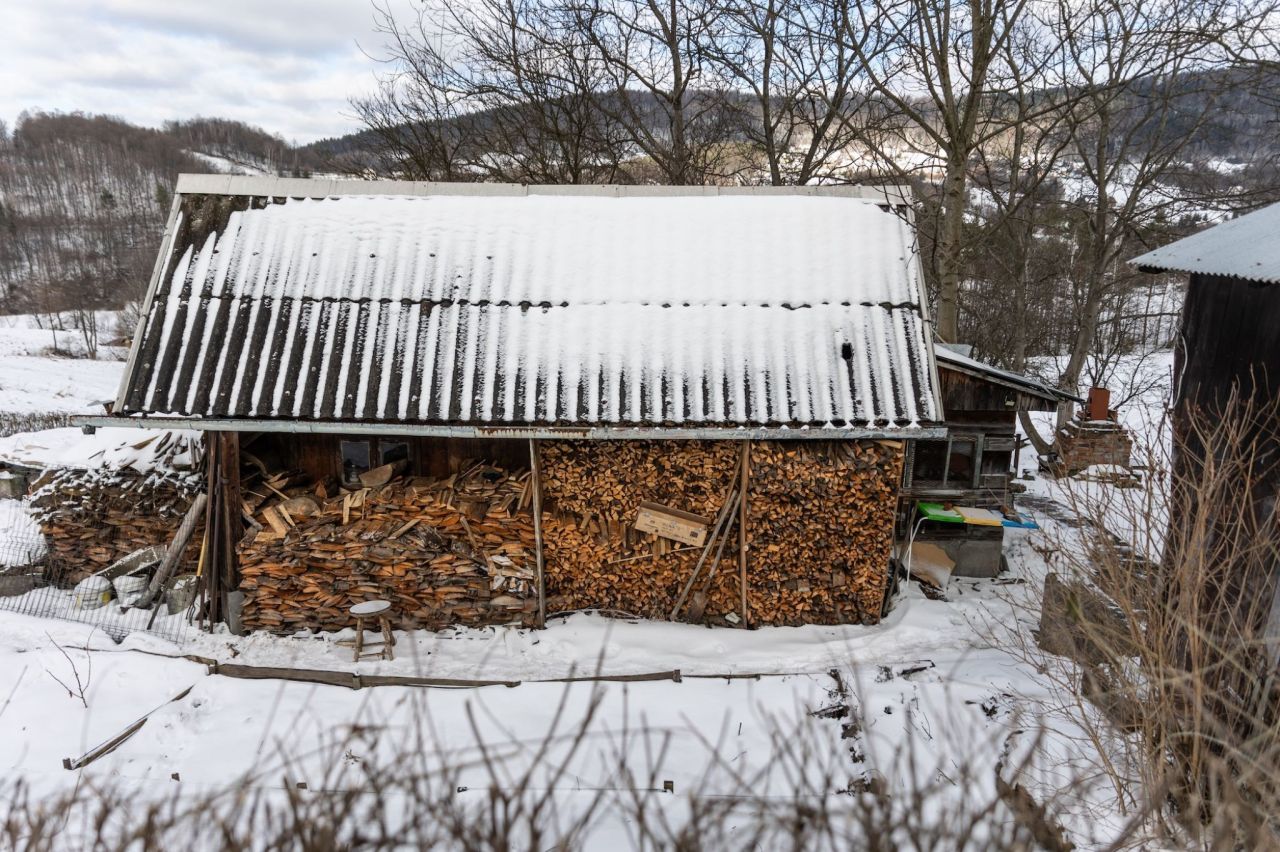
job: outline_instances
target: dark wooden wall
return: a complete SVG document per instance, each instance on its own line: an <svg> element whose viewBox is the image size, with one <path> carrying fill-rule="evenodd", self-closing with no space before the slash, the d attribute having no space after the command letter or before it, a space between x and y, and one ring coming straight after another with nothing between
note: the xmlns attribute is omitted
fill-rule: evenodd
<svg viewBox="0 0 1280 852"><path fill-rule="evenodd" d="M1035 395L1021 392L1005 385L985 380L961 371L950 368L941 361L938 365L939 387L946 420L950 422L963 412L971 413L1007 414L1010 424L1017 410L1044 411L1055 410L1055 404Z"/></svg>
<svg viewBox="0 0 1280 852"><path fill-rule="evenodd" d="M1227 535L1244 521L1253 524L1253 529L1270 530L1274 540L1274 552L1280 552L1280 524L1276 524L1277 498L1280 493L1280 416L1274 402L1280 393L1280 284L1265 284L1229 277L1192 275L1183 312L1180 343L1175 355L1174 483L1167 559L1177 559L1178 531L1191 526L1210 504L1197 508L1196 486L1201 480L1201 464L1209 449L1202 445L1191 425L1195 418L1211 423L1226 418L1240 418L1252 450L1253 488L1244 503L1251 506L1255 517L1242 519L1240 505L1225 508L1209 523L1220 524ZM1224 585L1226 600L1236 600L1238 616L1252 611L1255 622L1248 627L1262 632L1267 612L1258 613L1257 602L1274 600L1279 566L1260 567L1255 560L1226 567L1205 581ZM1256 406L1246 411L1230 405L1233 389Z"/></svg>
<svg viewBox="0 0 1280 852"><path fill-rule="evenodd" d="M420 476L445 477L457 472L471 459L484 459L511 470L527 469L529 465L528 441L515 439L467 439L424 437L385 437L384 441L403 441L409 444L410 463L409 474ZM339 477L341 473L340 443L346 440L379 440L362 435L279 434L262 436L247 450L253 453L255 445L265 445L269 452L277 452L283 467L301 470L317 481L329 476Z"/></svg>
<svg viewBox="0 0 1280 852"><path fill-rule="evenodd" d="M1245 393L1260 399L1274 398L1280 390L1280 285L1255 283L1233 278L1197 275L1192 277L1185 303L1181 334L1182 342L1175 355L1175 375L1177 379L1177 402L1179 406L1192 405L1205 409L1220 408L1233 384L1240 386Z"/></svg>

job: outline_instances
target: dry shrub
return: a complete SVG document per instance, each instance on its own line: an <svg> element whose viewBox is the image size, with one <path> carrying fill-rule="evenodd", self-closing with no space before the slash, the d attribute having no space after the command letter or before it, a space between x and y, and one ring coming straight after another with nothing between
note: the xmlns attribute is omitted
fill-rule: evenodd
<svg viewBox="0 0 1280 852"><path fill-rule="evenodd" d="M1277 677L1278 626L1276 583L1280 568L1280 538L1275 493L1280 467L1280 401L1254 402L1232 395L1218 412L1179 412L1173 454L1159 444L1145 449L1148 472L1144 489L1110 491L1081 483L1067 486L1067 502L1080 519L1079 528L1058 527L1045 550L1056 573L1045 586L1040 647L1072 657L1069 663L1042 655L1036 661L1069 692L1078 720L1094 740L1102 771L1110 777L1125 811L1146 814L1150 834L1180 846L1211 849L1280 847L1280 689Z"/></svg>
<svg viewBox="0 0 1280 852"><path fill-rule="evenodd" d="M387 728L366 723L323 749L326 773L302 789L296 781L306 770L285 760L224 789L177 785L161 777L114 782L108 773L85 774L72 792L42 797L21 781L0 787L0 848L37 852L92 848L98 852L185 848L220 850L446 849L477 850L614 848L644 849L981 850L1069 849L1050 807L1031 798L1021 783L1024 766L1015 759L999 762L994 783L959 765L942 778L909 774L891 790L883 781L868 781L857 749L832 748L831 725L840 725L847 739L862 727L846 701L792 720L766 719L770 757L744 772L730 730L694 734L708 756L696 788L672 793L662 789L676 746L671 729L594 727L604 692L597 685L584 703L568 686L541 739L484 739L484 709L468 705L470 740L444 742L433 725L423 692L413 697L415 735L389 749ZM601 787L577 776L584 758L599 760ZM906 740L894 764L914 765L913 741Z"/></svg>

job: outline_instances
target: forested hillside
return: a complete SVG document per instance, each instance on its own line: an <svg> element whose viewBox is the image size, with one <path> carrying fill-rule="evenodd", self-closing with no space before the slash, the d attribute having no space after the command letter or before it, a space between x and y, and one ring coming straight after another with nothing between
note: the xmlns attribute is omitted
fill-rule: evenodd
<svg viewBox="0 0 1280 852"><path fill-rule="evenodd" d="M223 119L199 119L171 123L160 129L143 128L109 116L37 113L22 116L11 133L0 124L0 314L25 313L41 316L49 323L82 328L91 352L97 344L96 310L121 308L144 294L178 173L220 171L266 174L307 174L316 157L298 152L280 139L258 129Z"/></svg>

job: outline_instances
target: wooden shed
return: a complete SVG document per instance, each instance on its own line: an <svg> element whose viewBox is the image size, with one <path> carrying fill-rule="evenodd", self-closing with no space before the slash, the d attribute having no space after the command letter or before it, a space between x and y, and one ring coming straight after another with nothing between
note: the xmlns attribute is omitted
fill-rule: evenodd
<svg viewBox="0 0 1280 852"><path fill-rule="evenodd" d="M1280 203L1215 226L1133 260L1142 271L1190 275L1175 356L1174 419L1174 495L1170 515L1171 531L1185 529L1195 516L1216 526L1224 540L1241 530L1265 551L1250 548L1253 557L1208 575L1204 581L1221 585L1221 596L1204 596L1235 608L1235 613L1210 613L1211 624L1242 630L1247 641L1261 638L1270 646L1272 665L1280 664L1280 452L1280 232ZM1198 418L1201 422L1236 421L1249 459L1249 470L1240 472L1240 483L1251 486L1244 500L1214 511L1212 506L1197 506L1194 491L1207 461L1222 453L1223 447L1205 447L1193 422ZM1176 543L1180 538L1172 531L1169 540Z"/></svg>
<svg viewBox="0 0 1280 852"><path fill-rule="evenodd" d="M405 626L542 624L549 613L587 609L728 625L876 622L886 606L895 518L910 441L947 437L913 227L903 194L894 189L847 187L748 188L580 187L321 181L183 175L114 413L92 424L195 428L207 434L209 499L204 575L211 618L241 617L246 627L279 630L342 628L350 603L387 598Z"/></svg>
<svg viewBox="0 0 1280 852"><path fill-rule="evenodd" d="M922 544L934 547L953 563L952 573L958 576L993 577L1004 571L1003 550L1005 528L1023 523L1016 520L1011 485L1020 450L1015 419L1020 411L1055 411L1060 403L1078 399L1035 378L1003 370L943 344L935 344L935 350L946 437L911 441L906 455L898 538L903 548ZM944 512L928 512L930 506L950 507ZM955 520L956 508L972 512Z"/></svg>

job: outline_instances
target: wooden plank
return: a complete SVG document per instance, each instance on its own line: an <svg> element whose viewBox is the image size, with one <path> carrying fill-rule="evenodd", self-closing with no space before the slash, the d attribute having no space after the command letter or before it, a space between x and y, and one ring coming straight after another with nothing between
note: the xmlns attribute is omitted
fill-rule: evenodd
<svg viewBox="0 0 1280 852"><path fill-rule="evenodd" d="M749 544L747 532L749 480L750 476L750 441L744 441L742 451L740 491L739 544L740 606L743 627L749 627L748 602L748 565L747 556Z"/></svg>
<svg viewBox="0 0 1280 852"><path fill-rule="evenodd" d="M530 474L532 493L532 507L534 522L536 561L536 575L538 610L538 627L545 627L546 596L545 589L541 497L540 467L537 444L534 439L529 439L530 465Z"/></svg>
<svg viewBox="0 0 1280 852"><path fill-rule="evenodd" d="M147 713L127 726L120 732L77 758L63 758L64 769L75 770L83 767L112 752L129 739L141 729L151 715L162 707L180 700L188 695L194 686L193 684L180 692L170 699Z"/></svg>
<svg viewBox="0 0 1280 852"><path fill-rule="evenodd" d="M272 506L263 510L262 515L272 529L277 535L284 536L289 531L290 527L288 523L286 523L281 514L277 511L276 507Z"/></svg>
<svg viewBox="0 0 1280 852"><path fill-rule="evenodd" d="M420 519L418 518L414 518L405 523L393 532L388 538L388 540L396 540L403 534L419 523Z"/></svg>
<svg viewBox="0 0 1280 852"><path fill-rule="evenodd" d="M661 537L690 545L699 546L706 542L710 520L672 507L646 501L641 503L633 526L638 531L652 533Z"/></svg>

